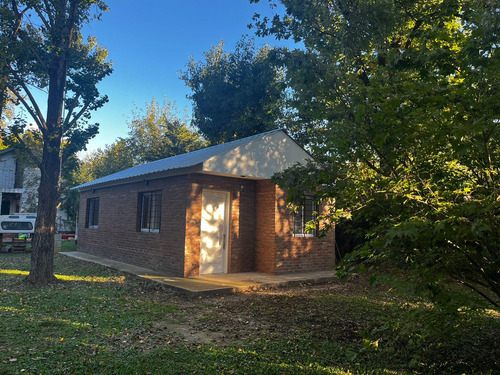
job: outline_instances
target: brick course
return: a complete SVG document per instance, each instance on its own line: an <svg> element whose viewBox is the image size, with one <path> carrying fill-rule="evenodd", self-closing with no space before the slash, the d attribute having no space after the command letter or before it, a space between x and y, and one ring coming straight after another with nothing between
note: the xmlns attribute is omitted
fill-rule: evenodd
<svg viewBox="0 0 500 375"><path fill-rule="evenodd" d="M335 256L334 252L335 236L334 230L330 231L325 238L321 239L316 237L293 237L293 214L286 206L286 192L270 182L270 181L257 181L256 196L256 265L255 269L259 272L281 274L286 273L307 272L331 269L335 263ZM327 206L323 205L322 209L326 210Z"/></svg>
<svg viewBox="0 0 500 375"><path fill-rule="evenodd" d="M143 182L133 183L104 188L98 188L93 191L81 192L79 222L78 250L115 260L133 264L151 269L165 272L171 275L182 276L184 265L185 223L187 185L187 176L177 176L168 178L149 181L147 187ZM138 231L138 201L139 193L162 190L161 224L160 233L145 233ZM85 228L87 198L99 197L99 223L98 228Z"/></svg>
<svg viewBox="0 0 500 375"><path fill-rule="evenodd" d="M285 192L267 180L252 180L201 174L190 174L147 181L147 185L143 182L132 183L82 192L80 204L78 250L116 260L164 272L174 276L190 276L199 274L201 208L203 188L230 192L230 224L228 273L255 271L269 273L282 273L305 272L330 269L334 263L334 230L330 232L325 239L306 237L293 237L293 217L285 204ZM138 193L162 190L162 209L160 233L143 233L138 230ZM99 227L95 229L85 228L87 198L100 197Z"/></svg>
<svg viewBox="0 0 500 375"><path fill-rule="evenodd" d="M255 265L256 272L271 273L275 273L276 230L276 203L275 198L276 190L276 186L269 181L265 181L258 181L256 184L256 193L255 197L256 211L256 228L255 251L256 256Z"/></svg>
<svg viewBox="0 0 500 375"><path fill-rule="evenodd" d="M286 206L286 192L277 186L276 191L277 212L276 215L277 219L275 263L275 273L285 273L308 272L333 269L332 268L335 263L335 232L333 229L329 231L325 238L311 237L293 237L293 214ZM319 209L320 213L327 209L326 205L322 204Z"/></svg>

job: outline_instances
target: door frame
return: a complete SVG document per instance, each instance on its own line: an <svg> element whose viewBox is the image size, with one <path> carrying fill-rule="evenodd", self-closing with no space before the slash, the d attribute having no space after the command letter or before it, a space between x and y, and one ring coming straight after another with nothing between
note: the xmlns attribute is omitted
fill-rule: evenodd
<svg viewBox="0 0 500 375"><path fill-rule="evenodd" d="M231 192L229 191L213 189L202 189L202 198L201 213L202 217L200 223L200 255L199 259L200 269L199 275L206 275L212 273L201 273L201 247L203 242L202 239L201 223L203 219L203 213L205 197L204 193L207 191L210 192L221 193L225 194L226 198L225 202L224 223L224 229L226 233L226 240L224 244L223 253L224 258L223 273L227 275L229 268L229 261L230 237L230 231L231 227L230 223L231 213Z"/></svg>

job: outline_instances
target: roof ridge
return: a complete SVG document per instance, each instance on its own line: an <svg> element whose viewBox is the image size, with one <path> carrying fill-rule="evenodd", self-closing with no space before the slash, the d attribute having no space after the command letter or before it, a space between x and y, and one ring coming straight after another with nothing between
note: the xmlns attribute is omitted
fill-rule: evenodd
<svg viewBox="0 0 500 375"><path fill-rule="evenodd" d="M184 153L153 161L140 164L88 182L75 187L73 189L88 187L108 182L122 180L149 174L151 173L177 169L180 168L191 167L210 159L223 154L229 151L250 143L259 138L284 130L280 128L265 132L228 142L203 148L198 150ZM163 168L159 167L156 171L150 167L152 167L174 161L178 163L177 165ZM195 156L208 154L204 160L197 160ZM193 159L189 165L182 165L183 160L185 164L186 159ZM128 171L140 171L143 169L142 173L125 173Z"/></svg>
<svg viewBox="0 0 500 375"><path fill-rule="evenodd" d="M193 151L188 152L181 154L175 155L167 158L156 160L158 161L167 159L173 157L175 157L186 154L190 154L195 153L200 151L213 149L224 145L227 146L237 142L242 142L251 138L255 138L267 135L276 132L280 131L284 131L284 129L280 128L278 129L273 129L273 130L262 133L255 134L244 138L242 138L227 142L210 146Z"/></svg>

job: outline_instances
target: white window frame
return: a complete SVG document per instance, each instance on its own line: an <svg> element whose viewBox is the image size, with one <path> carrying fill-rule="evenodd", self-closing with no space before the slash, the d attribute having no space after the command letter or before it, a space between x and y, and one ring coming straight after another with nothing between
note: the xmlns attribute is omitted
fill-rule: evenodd
<svg viewBox="0 0 500 375"><path fill-rule="evenodd" d="M298 208L298 212L293 215L293 225L292 229L293 233L293 237L317 237L317 227L312 232L308 233L305 230L308 222L317 218L317 214L318 206L313 196L306 196L304 199L304 205L302 205ZM311 204L312 213L311 218L306 218L305 209L305 205ZM301 233L296 233L296 221L298 220L302 221L300 222Z"/></svg>

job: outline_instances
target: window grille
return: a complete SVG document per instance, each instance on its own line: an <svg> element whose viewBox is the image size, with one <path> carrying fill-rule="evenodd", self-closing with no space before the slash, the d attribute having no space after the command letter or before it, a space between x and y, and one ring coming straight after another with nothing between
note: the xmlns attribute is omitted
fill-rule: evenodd
<svg viewBox="0 0 500 375"><path fill-rule="evenodd" d="M304 204L298 208L298 212L294 214L293 228L293 232L294 236L299 237L316 237L316 230L315 226L312 230L308 230L308 226L307 223L316 220L317 210L317 205L312 196L306 196L304 199Z"/></svg>
<svg viewBox="0 0 500 375"><path fill-rule="evenodd" d="M99 198L89 198L87 201L87 223L86 227L89 228L98 228L99 210Z"/></svg>
<svg viewBox="0 0 500 375"><path fill-rule="evenodd" d="M140 210L140 231L145 232L159 232L160 227L161 211L161 191L151 192L141 193L140 196L141 207Z"/></svg>

